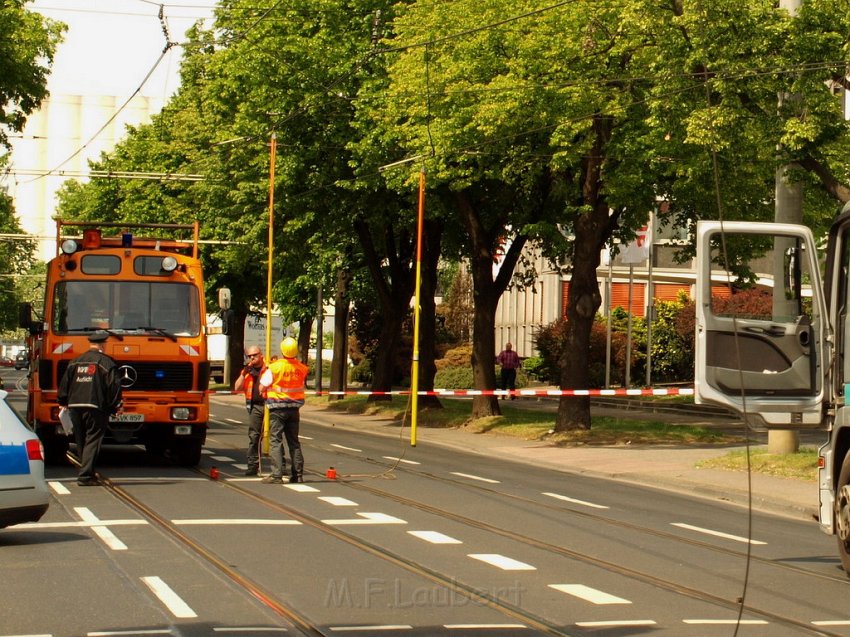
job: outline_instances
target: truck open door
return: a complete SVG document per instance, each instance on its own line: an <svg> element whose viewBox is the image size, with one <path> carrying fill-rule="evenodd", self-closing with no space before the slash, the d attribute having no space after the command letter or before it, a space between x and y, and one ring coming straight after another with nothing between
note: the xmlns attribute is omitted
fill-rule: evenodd
<svg viewBox="0 0 850 637"><path fill-rule="evenodd" d="M789 224L701 221L697 227L695 402L722 405L741 413L750 426L761 428L792 429L821 427L824 419L824 402L830 390L827 376L832 338L814 239L808 227Z"/></svg>

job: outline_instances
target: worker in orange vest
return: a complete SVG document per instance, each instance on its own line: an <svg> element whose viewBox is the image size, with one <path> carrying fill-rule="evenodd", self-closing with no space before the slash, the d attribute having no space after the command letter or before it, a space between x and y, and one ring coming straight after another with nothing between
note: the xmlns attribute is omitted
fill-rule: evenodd
<svg viewBox="0 0 850 637"><path fill-rule="evenodd" d="M300 408L305 402L305 382L309 368L297 359L298 351L297 341L290 337L285 337L279 347L284 358L272 362L260 378L261 390L265 392L266 404L269 411L270 429L270 454L272 465L272 474L262 479L263 483L282 484L285 462L282 440L285 436L292 466L289 483L303 482L303 469L304 461L299 438Z"/></svg>

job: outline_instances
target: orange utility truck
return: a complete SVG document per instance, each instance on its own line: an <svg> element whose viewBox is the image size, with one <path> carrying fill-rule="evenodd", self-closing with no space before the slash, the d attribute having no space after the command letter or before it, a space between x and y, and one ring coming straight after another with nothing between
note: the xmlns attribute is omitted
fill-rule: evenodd
<svg viewBox="0 0 850 637"><path fill-rule="evenodd" d="M48 261L42 315L33 319L33 307L25 302L20 309L20 325L29 331L30 372L28 390L27 418L43 442L48 462L62 462L70 440L62 434L58 418L57 387L70 361L88 348L88 334L104 329L110 336L103 350L118 362L124 397L123 412L111 418L105 444L143 444L149 454L167 454L183 466L197 465L206 436L209 411L208 387L210 374L206 340L206 315L202 270L198 252L200 230L196 221L193 225L96 223L57 220L57 256ZM134 232L166 234L169 238L137 237Z"/></svg>

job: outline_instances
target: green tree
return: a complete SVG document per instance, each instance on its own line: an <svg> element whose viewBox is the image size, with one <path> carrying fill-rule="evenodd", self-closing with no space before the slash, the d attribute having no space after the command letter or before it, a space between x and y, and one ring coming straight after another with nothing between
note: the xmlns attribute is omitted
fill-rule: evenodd
<svg viewBox="0 0 850 637"><path fill-rule="evenodd" d="M7 0L0 5L0 147L8 147L8 136L10 132L21 132L28 116L37 109L47 94L46 84L56 48L66 27L61 23L48 19L38 13L25 10L25 0Z"/></svg>

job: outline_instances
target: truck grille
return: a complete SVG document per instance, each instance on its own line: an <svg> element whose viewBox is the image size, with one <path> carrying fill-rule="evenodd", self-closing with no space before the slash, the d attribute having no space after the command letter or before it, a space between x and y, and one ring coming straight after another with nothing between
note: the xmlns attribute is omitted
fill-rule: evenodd
<svg viewBox="0 0 850 637"><path fill-rule="evenodd" d="M128 370L120 370L119 375L125 379L122 384L125 391L189 391L193 389L193 364L188 362L172 363L140 362L136 361L115 361L119 367L126 366ZM69 362L64 360L59 362L58 369L58 377L62 379ZM134 372L136 377L133 383L127 386Z"/></svg>

